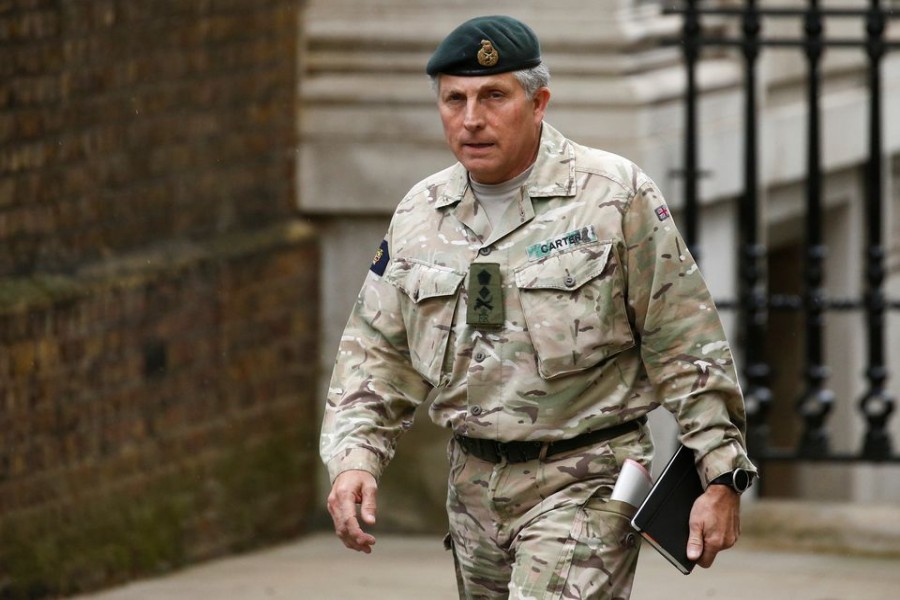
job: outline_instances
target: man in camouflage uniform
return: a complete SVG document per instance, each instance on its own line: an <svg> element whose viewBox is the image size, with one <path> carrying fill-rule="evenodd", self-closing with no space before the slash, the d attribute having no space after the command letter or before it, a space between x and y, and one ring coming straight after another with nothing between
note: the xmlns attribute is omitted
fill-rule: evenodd
<svg viewBox="0 0 900 600"><path fill-rule="evenodd" d="M344 331L329 392L320 448L334 484L327 503L340 539L350 548L369 553L376 539L360 527L356 507L364 524L374 524L376 483L419 404L432 393L431 419L451 429L448 513L461 599L629 598L639 543L628 522L633 511L608 497L626 457L648 466L653 452L645 414L661 405L676 415L682 442L693 450L706 491L693 507L689 553L703 567L738 538L739 495L728 485L708 485L730 479L732 472L755 473L745 451L743 403L730 351L706 285L672 221L662 195L647 175L622 157L576 144L542 120L550 95L537 39L529 27L509 17L486 17L465 22L444 40L428 63L447 140L459 163L418 183L399 204Z"/></svg>

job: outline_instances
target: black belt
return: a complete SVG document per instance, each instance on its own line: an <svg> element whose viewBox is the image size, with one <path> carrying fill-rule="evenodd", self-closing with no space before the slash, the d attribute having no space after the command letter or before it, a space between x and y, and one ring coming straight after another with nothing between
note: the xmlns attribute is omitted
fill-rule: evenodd
<svg viewBox="0 0 900 600"><path fill-rule="evenodd" d="M646 416L637 419L606 428L582 434L573 438L553 442L523 441L500 442L493 440L474 438L458 435L454 436L464 451L485 461L493 463L498 463L505 459L510 463L522 463L542 457L551 456L593 444L598 444L637 430L646 422ZM546 453L542 454L546 446Z"/></svg>

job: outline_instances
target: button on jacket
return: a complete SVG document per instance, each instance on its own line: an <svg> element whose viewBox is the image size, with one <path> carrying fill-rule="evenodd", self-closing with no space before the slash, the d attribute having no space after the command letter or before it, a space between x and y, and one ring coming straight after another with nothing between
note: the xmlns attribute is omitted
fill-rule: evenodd
<svg viewBox="0 0 900 600"><path fill-rule="evenodd" d="M632 420L661 405L676 415L683 442L695 450L705 482L736 467L755 470L745 454L743 402L728 343L706 284L674 224L659 189L636 165L614 154L576 144L544 122L538 158L519 198L493 227L471 191L466 170L460 163L422 181L400 202L343 333L329 390L320 448L333 480L342 470L364 469L379 477L392 456L397 438L412 422L414 410L435 387L430 417L460 435L486 439L555 441ZM481 262L499 265L502 297L487 300L502 303L502 325L493 328L467 322L467 306L478 301L478 285L469 278Z"/></svg>

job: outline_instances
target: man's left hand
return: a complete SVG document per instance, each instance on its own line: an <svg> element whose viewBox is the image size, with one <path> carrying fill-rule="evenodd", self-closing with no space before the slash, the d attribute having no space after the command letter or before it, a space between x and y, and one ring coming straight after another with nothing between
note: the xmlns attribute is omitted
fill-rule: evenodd
<svg viewBox="0 0 900 600"><path fill-rule="evenodd" d="M733 546L740 535L740 496L727 485L710 485L707 489L694 503L690 518L690 531L687 549L688 558L704 568L710 567L718 553Z"/></svg>

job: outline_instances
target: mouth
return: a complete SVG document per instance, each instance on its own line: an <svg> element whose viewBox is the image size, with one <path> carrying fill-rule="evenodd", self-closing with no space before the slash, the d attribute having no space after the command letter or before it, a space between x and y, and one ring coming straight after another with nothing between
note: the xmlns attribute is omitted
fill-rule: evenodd
<svg viewBox="0 0 900 600"><path fill-rule="evenodd" d="M494 145L493 143L481 142L466 142L468 143L463 143L463 147L469 149L478 151L479 150L485 150L493 147Z"/></svg>

